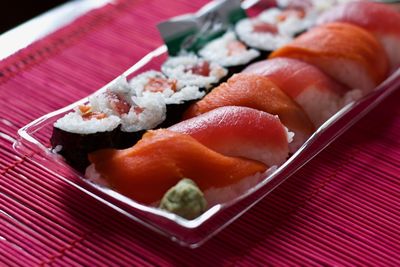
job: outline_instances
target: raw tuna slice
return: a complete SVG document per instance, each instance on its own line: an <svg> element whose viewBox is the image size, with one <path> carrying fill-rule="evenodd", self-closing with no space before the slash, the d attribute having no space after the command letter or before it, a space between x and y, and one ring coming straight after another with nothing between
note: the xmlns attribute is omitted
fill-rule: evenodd
<svg viewBox="0 0 400 267"><path fill-rule="evenodd" d="M282 164L287 158L289 153L288 142L290 138L286 129L280 121L278 117L265 112L245 107L227 106L212 110L201 115L188 120L183 121L169 128L173 131L188 134L207 147L224 155L240 157L256 160L264 163L269 166Z"/></svg>
<svg viewBox="0 0 400 267"><path fill-rule="evenodd" d="M319 126L339 110L348 99L349 94L345 94L350 90L344 86L336 82L316 67L310 64L295 59L285 58L275 58L275 59L259 61L248 66L242 73L251 73L263 75L268 78L281 88L282 90L297 102L305 111L315 126Z"/></svg>

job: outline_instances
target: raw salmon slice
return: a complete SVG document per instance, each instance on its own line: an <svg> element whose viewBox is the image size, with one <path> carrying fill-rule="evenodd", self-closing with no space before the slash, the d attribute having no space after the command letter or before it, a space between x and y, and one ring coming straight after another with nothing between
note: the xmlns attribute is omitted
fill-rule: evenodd
<svg viewBox="0 0 400 267"><path fill-rule="evenodd" d="M260 162L233 157L224 156L206 147L189 135L163 129L152 131L148 131L138 143L132 147L124 150L108 149L102 150L89 154L89 160L93 165L87 169L97 173L87 173L88 176L99 175L114 189L124 195L136 201L146 204L151 204L160 200L167 190L176 184L184 177L192 179L203 192L212 189L223 189L232 186L241 186L241 180L265 171L268 167ZM218 199L226 199L222 196Z"/></svg>
<svg viewBox="0 0 400 267"><path fill-rule="evenodd" d="M317 24L323 24L331 22L344 22L353 24L361 27L367 30L376 36L384 47L390 62L391 69L394 70L400 66L400 13L387 5L382 3L375 3L371 1L358 1L356 2L350 2L336 7L323 14L318 20Z"/></svg>
<svg viewBox="0 0 400 267"><path fill-rule="evenodd" d="M321 25L303 34L287 45L277 50L270 55L270 58L285 57L299 59L314 65L339 82L352 89L359 89L365 94L371 91L381 82L385 79L389 71L389 63L383 47L375 37L367 31L357 26L340 22Z"/></svg>

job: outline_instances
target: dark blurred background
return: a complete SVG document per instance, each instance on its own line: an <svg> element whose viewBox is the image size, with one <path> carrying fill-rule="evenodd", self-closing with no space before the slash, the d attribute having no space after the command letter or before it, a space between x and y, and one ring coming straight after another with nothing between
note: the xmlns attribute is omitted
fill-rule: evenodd
<svg viewBox="0 0 400 267"><path fill-rule="evenodd" d="M55 7L63 3L68 2L67 0L24 0L26 1L18 0L0 0L0 34L17 26L22 23Z"/></svg>

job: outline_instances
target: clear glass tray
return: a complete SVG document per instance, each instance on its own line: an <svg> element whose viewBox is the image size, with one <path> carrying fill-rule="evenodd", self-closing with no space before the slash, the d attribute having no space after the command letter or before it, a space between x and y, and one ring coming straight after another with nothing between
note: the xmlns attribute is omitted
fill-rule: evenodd
<svg viewBox="0 0 400 267"><path fill-rule="evenodd" d="M173 214L154 208L142 205L112 190L90 182L68 165L62 157L52 152L49 142L54 122L77 106L88 102L87 97L68 106L43 116L33 121L19 130L19 137L14 145L14 149L26 157L31 157L32 161L46 169L59 179L75 187L130 218L166 236L184 246L197 247L216 234L244 213L268 194L314 157L380 102L400 87L400 68L372 92L358 101L350 103L344 107L321 126L298 151L287 160L283 165L269 173L262 181L239 197L227 203L214 206L199 217L193 220L187 220ZM158 69L167 57L166 46L161 46L148 54L121 75L130 78L144 71L152 69ZM118 79L118 78L98 90L104 90Z"/></svg>

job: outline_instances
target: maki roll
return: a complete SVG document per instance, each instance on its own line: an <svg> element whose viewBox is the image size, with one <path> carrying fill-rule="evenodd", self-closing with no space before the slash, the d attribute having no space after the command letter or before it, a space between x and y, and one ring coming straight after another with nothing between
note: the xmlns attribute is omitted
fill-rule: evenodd
<svg viewBox="0 0 400 267"><path fill-rule="evenodd" d="M53 128L53 132L50 141L54 151L60 154L66 159L69 164L79 171L83 171L89 164L87 157L88 153L102 148L113 147L113 141L119 130L120 119L118 116L110 115L96 111L89 105L83 105L78 107L75 111L68 114L56 121Z"/></svg>
<svg viewBox="0 0 400 267"><path fill-rule="evenodd" d="M227 69L215 62L200 58L193 54L184 55L175 57L171 57L164 63L162 67L162 71L168 78L177 80L177 86L196 86L203 90L209 91L215 86L222 82L228 73Z"/></svg>
<svg viewBox="0 0 400 267"><path fill-rule="evenodd" d="M258 17L259 20L264 23L268 23L276 26L280 34L285 36L294 37L305 31L310 28L313 24L313 20L311 15L302 9L294 8L287 8L283 9L275 8L271 8L261 13Z"/></svg>
<svg viewBox="0 0 400 267"><path fill-rule="evenodd" d="M105 113L110 115L114 115L120 117L120 131L114 142L114 147L119 148L124 148L134 145L141 137L145 130L151 129L162 123L166 117L166 110L164 98L159 95L153 95L145 93L138 95L134 89L128 83L125 77L121 77L115 84L102 93L89 98L89 102Z"/></svg>
<svg viewBox="0 0 400 267"><path fill-rule="evenodd" d="M121 78L106 90L95 95L89 98L89 103L78 107L72 112L66 115L55 122L51 139L51 143L54 151L60 154L78 171L83 171L89 164L87 157L88 153L104 148L125 148L133 145L141 138L146 129L150 129L155 127L165 120L166 110L164 99L158 95L152 96L145 94L139 98L131 89L125 78Z"/></svg>
<svg viewBox="0 0 400 267"><path fill-rule="evenodd" d="M254 49L248 48L243 42L239 41L233 32L227 32L221 37L212 41L199 51L199 55L205 59L210 61L212 60L216 62L222 66L228 68L229 72L229 76L241 71L245 67L256 60L260 59L260 52Z"/></svg>
<svg viewBox="0 0 400 267"><path fill-rule="evenodd" d="M248 46L252 48L256 49L260 51L263 57L266 57L270 52L275 50L280 47L288 43L293 39L292 36L286 35L281 33L277 25L275 24L263 21L258 17L254 18L247 18L240 21L236 24L235 29L236 33L241 41L242 41Z"/></svg>
<svg viewBox="0 0 400 267"><path fill-rule="evenodd" d="M264 11L254 18L249 18L241 20L236 26L235 29L240 39L250 47L260 50L264 55L264 56L290 42L294 38L312 27L315 23L320 13L333 3L326 4L327 1L298 1L278 0L277 3L278 7L270 8Z"/></svg>
<svg viewBox="0 0 400 267"><path fill-rule="evenodd" d="M167 127L179 121L184 111L195 100L202 98L205 94L205 92L195 85L185 85L179 82L175 79L169 78L160 72L151 70L143 73L130 80L129 83L132 89L138 97L158 97L162 98L166 105L166 118L160 127Z"/></svg>

